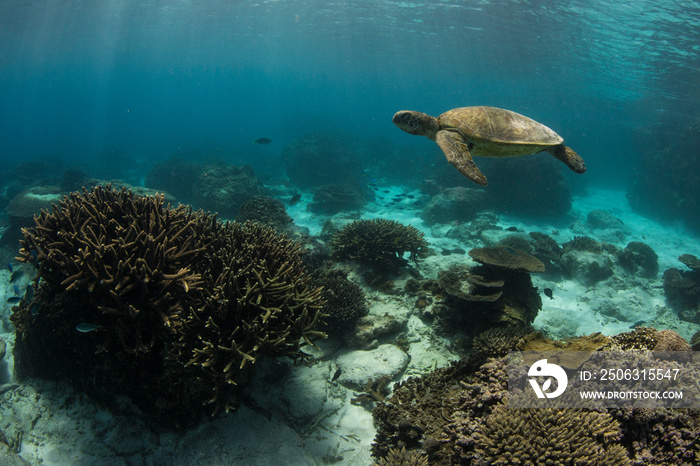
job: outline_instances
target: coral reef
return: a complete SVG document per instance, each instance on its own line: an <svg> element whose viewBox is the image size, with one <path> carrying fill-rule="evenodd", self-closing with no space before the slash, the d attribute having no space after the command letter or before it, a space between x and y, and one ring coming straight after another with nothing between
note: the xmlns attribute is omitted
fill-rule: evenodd
<svg viewBox="0 0 700 466"><path fill-rule="evenodd" d="M404 448L396 449L398 448L391 448L386 457L381 458L372 466L429 466L429 464L427 456L417 451L413 450L408 451Z"/></svg>
<svg viewBox="0 0 700 466"><path fill-rule="evenodd" d="M474 435L475 453L477 458L487 464L590 464L619 466L631 464L624 447L616 442L621 436L619 423L606 413L569 409L562 410L548 409L533 409L511 410L499 405L483 422Z"/></svg>
<svg viewBox="0 0 700 466"><path fill-rule="evenodd" d="M530 232L529 235L533 242L532 244L533 250L532 254L545 264L545 272L550 275L554 274L561 273L561 267L558 265L561 258L562 249L556 241L548 235L538 232Z"/></svg>
<svg viewBox="0 0 700 466"><path fill-rule="evenodd" d="M146 413L165 426L178 427L189 425L203 414L234 408L258 358L287 356L293 358L303 357L300 347L324 335L315 329L322 316L321 289L312 286L302 264L299 245L258 223L220 223L214 216L183 207L165 207L163 196L139 197L128 191L97 187L88 192L73 193L52 210L36 217L36 227L25 230L18 259L35 264L38 269L35 285L39 285L34 297L26 297L13 309L12 320L16 327L15 359L18 376L68 379L94 396L127 395Z"/></svg>
<svg viewBox="0 0 700 466"><path fill-rule="evenodd" d="M663 274L663 286L666 299L670 306L678 310L681 318L688 321L700 323L700 262L696 256L684 254L677 259L692 270L681 270L677 268L671 268L666 270Z"/></svg>
<svg viewBox="0 0 700 466"><path fill-rule="evenodd" d="M189 160L177 158L172 158L167 160L155 163L145 179L145 186L167 192L174 196L180 203L190 203L194 201L194 191L198 179L204 169L203 165L194 163Z"/></svg>
<svg viewBox="0 0 700 466"><path fill-rule="evenodd" d="M485 247L483 248L476 248L469 251L469 255L483 266L492 266L492 267L508 273L515 272L533 273L545 271L544 264L532 255L522 251L506 247Z"/></svg>
<svg viewBox="0 0 700 466"><path fill-rule="evenodd" d="M520 350L523 338L535 331L530 326L524 325L520 326L504 327L496 327L490 328L482 332L475 336L472 342L472 350L474 354L485 359L501 357L506 355L512 351Z"/></svg>
<svg viewBox="0 0 700 466"><path fill-rule="evenodd" d="M614 275L614 265L613 256L609 252L609 247L589 237L584 236L582 237L576 237L570 241L563 244L562 247L563 251L559 263L566 278L577 278L585 284L589 286L609 278Z"/></svg>
<svg viewBox="0 0 700 466"><path fill-rule="evenodd" d="M526 326L533 322L542 304L539 294L533 285L529 273L544 271L544 265L531 254L505 247L471 249L468 254L481 264L474 267L456 266L438 273L438 282L445 295L442 305L436 309L437 318L433 325L438 332L463 333L469 338L494 326Z"/></svg>
<svg viewBox="0 0 700 466"><path fill-rule="evenodd" d="M623 268L632 274L647 278L655 278L658 274L659 268L657 255L651 247L642 242L630 242L618 255L618 261Z"/></svg>
<svg viewBox="0 0 700 466"><path fill-rule="evenodd" d="M241 205L254 196L262 195L261 185L252 167L246 165L240 166L210 165L200 172L193 190L195 205L199 208L216 213L225 218L231 219L235 218Z"/></svg>
<svg viewBox="0 0 700 466"><path fill-rule="evenodd" d="M308 210L316 213L327 214L334 214L345 211L359 210L367 203L368 197L372 194L357 187L347 184L332 184L318 187L314 194L313 201L308 206Z"/></svg>
<svg viewBox="0 0 700 466"><path fill-rule="evenodd" d="M398 267L404 266L407 262L403 255L409 254L408 260L415 260L425 257L430 251L427 243L424 238L424 234L414 227L409 225L407 226L393 220L381 219L373 219L371 220L357 220L348 224L334 235L329 243L335 258L343 260L354 260L362 264L371 266L377 269L389 271Z"/></svg>
<svg viewBox="0 0 700 466"><path fill-rule="evenodd" d="M590 228L597 229L608 229L625 230L626 228L623 222L608 211L601 209L596 209L591 211L587 215L587 224Z"/></svg>
<svg viewBox="0 0 700 466"><path fill-rule="evenodd" d="M322 296L326 304L323 312L327 315L325 320L326 324L325 330L330 334L346 332L354 326L359 319L367 315L369 311L363 290L357 284L349 280L346 273L336 270L327 271L323 270L315 274L314 285L323 288Z"/></svg>
<svg viewBox="0 0 700 466"><path fill-rule="evenodd" d="M691 345L676 332L667 329L659 331L652 327L643 327L639 326L632 331L618 334L610 338L610 342L604 347L605 350L612 351L626 351L631 350L640 351L688 351L692 350Z"/></svg>
<svg viewBox="0 0 700 466"><path fill-rule="evenodd" d="M384 458L393 447L427 454L429 463L435 465L476 464L667 464L683 465L696 464L700 455L697 439L700 434L700 411L693 409L612 409L607 412L587 409L507 409L508 370L505 358L486 360L470 357L419 378L411 378L396 385L392 395L376 407L373 413L378 432L371 450L375 458ZM639 327L636 331L607 338L596 333L579 342L542 341L549 346L521 347L522 351L546 351L555 349L572 355L572 362L565 367L578 367L576 359L584 347L590 352L600 349L621 351L643 349L686 350L688 345L674 332Z"/></svg>
<svg viewBox="0 0 700 466"><path fill-rule="evenodd" d="M283 230L294 222L287 213L283 203L276 199L266 196L254 196L240 206L236 219L239 222L254 221L265 224L277 230Z"/></svg>
<svg viewBox="0 0 700 466"><path fill-rule="evenodd" d="M354 183L358 181L358 175L364 167L357 153L352 149L352 139L337 134L323 133L309 133L299 137L291 144L283 148L281 156L288 177L293 184L304 189L309 189L330 184Z"/></svg>
<svg viewBox="0 0 700 466"><path fill-rule="evenodd" d="M474 189L459 186L445 189L431 199L429 203L425 206L421 215L426 224L430 225L442 223L450 223L455 221L464 222L473 220L480 211L484 209L485 205L486 195L483 189Z"/></svg>

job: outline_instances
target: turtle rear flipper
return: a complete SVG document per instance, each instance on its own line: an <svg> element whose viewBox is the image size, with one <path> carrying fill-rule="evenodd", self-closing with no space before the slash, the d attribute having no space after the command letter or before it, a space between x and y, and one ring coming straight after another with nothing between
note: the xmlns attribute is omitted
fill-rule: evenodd
<svg viewBox="0 0 700 466"><path fill-rule="evenodd" d="M585 162L575 151L568 147L561 144L545 150L564 163L573 171L579 174L584 173L586 170Z"/></svg>
<svg viewBox="0 0 700 466"><path fill-rule="evenodd" d="M436 134L436 141L444 153L448 162L454 166L458 171L471 180L483 186L487 185L487 179L478 168L474 162L468 148L460 134L452 131L441 130Z"/></svg>

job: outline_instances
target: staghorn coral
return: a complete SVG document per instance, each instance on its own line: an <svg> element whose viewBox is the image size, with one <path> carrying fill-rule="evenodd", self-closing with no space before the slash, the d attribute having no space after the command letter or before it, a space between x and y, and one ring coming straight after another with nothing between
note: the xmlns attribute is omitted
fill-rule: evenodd
<svg viewBox="0 0 700 466"><path fill-rule="evenodd" d="M488 329L475 336L472 342L472 349L475 354L485 358L503 357L512 351L520 350L523 337L535 331L529 326L524 326L504 327L496 327Z"/></svg>
<svg viewBox="0 0 700 466"><path fill-rule="evenodd" d="M403 447L399 449L395 448L390 449L386 457L381 458L372 466L428 466L429 464L427 456L415 450L407 450Z"/></svg>
<svg viewBox="0 0 700 466"><path fill-rule="evenodd" d="M187 426L204 412L214 413L234 407L258 357L304 357L299 348L324 335L315 329L322 315L321 289L312 286L302 264L300 247L284 236L277 236L273 229L256 223L221 223L213 216L181 206L175 209L164 206L163 196L139 197L125 190L97 187L88 192L70 194L51 213L44 211L36 218L36 227L25 229L19 259L37 265L37 291L32 301L25 299L12 312L17 331L15 353L19 375L70 379L95 395L108 393L128 395L146 413L170 427ZM40 305L41 312L31 312L33 304Z"/></svg>
<svg viewBox="0 0 700 466"><path fill-rule="evenodd" d="M549 409L534 409L510 410L503 406L499 406L484 420L475 434L476 454L481 460L490 465L513 464L591 464L618 466L631 464L624 447L614 442L620 437L620 424L609 415L610 414L572 409L561 410Z"/></svg>
<svg viewBox="0 0 700 466"><path fill-rule="evenodd" d="M238 222L255 221L268 225L278 230L282 230L293 223L292 219L287 213L283 203L276 199L266 196L254 196L240 206L236 219Z"/></svg>
<svg viewBox="0 0 700 466"><path fill-rule="evenodd" d="M424 234L411 225L407 226L393 220L381 219L359 220L351 222L333 236L329 243L335 257L342 260L354 260L362 264L372 266L376 269L388 270L405 265L407 261L402 257L408 252L410 261L425 257L429 252L428 244L424 238Z"/></svg>

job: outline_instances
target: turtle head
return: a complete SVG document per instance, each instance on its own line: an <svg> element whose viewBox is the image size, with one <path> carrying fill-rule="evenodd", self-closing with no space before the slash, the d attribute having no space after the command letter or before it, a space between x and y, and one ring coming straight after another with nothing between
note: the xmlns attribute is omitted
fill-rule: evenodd
<svg viewBox="0 0 700 466"><path fill-rule="evenodd" d="M429 115L420 112L412 111L400 111L394 114L392 121L395 125L402 130L410 134L425 136L433 140L435 139L435 135L439 130L439 124L437 119Z"/></svg>

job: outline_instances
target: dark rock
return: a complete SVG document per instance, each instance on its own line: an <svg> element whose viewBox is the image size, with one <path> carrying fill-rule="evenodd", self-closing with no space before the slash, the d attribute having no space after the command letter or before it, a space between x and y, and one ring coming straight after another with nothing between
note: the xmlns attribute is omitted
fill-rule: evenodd
<svg viewBox="0 0 700 466"><path fill-rule="evenodd" d="M430 225L440 223L449 223L455 221L463 222L473 220L480 211L484 208L486 196L485 192L481 189L474 189L462 187L455 187L446 189L432 199L424 208L421 216L426 223Z"/></svg>

